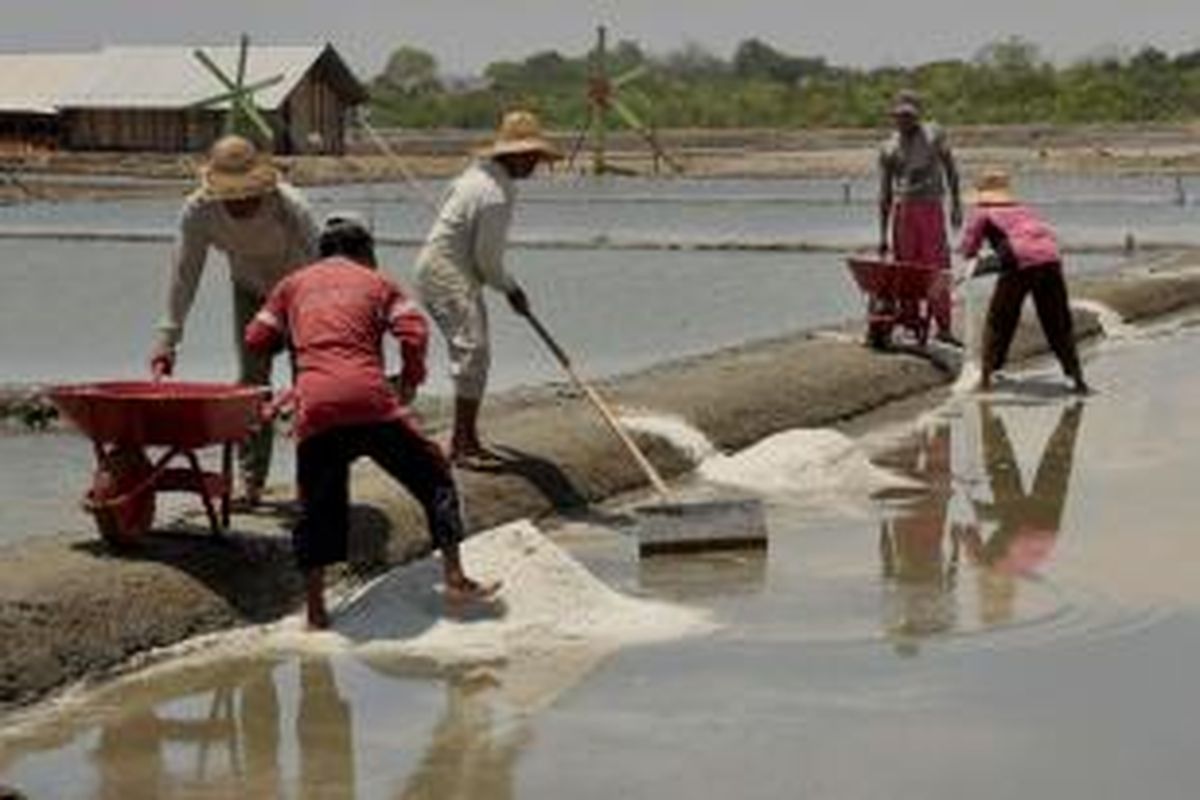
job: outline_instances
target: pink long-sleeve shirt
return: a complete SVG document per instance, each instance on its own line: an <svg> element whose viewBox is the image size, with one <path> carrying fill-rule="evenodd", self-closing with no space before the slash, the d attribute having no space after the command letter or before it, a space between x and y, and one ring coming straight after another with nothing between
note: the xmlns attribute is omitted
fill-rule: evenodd
<svg viewBox="0 0 1200 800"><path fill-rule="evenodd" d="M980 204L971 208L962 238L961 251L966 258L976 257L985 240L1004 262L1013 262L1019 268L1042 266L1061 262L1061 256L1055 232L1033 209L1018 203L1005 204Z"/></svg>

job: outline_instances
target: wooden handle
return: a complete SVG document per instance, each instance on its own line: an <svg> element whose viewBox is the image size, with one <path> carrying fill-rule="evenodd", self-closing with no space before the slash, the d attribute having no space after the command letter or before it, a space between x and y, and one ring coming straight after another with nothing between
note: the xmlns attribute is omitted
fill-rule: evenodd
<svg viewBox="0 0 1200 800"><path fill-rule="evenodd" d="M538 336L552 353L574 384L594 406L608 426L627 450L647 477L655 490L664 500L671 500L671 491L657 470L634 441L609 407L596 390L585 381L573 368L570 358L536 316L531 313L525 316Z"/></svg>

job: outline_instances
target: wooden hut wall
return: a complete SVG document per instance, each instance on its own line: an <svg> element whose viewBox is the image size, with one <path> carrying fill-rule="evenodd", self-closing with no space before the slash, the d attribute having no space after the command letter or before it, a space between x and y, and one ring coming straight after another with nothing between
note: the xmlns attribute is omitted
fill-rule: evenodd
<svg viewBox="0 0 1200 800"><path fill-rule="evenodd" d="M279 151L286 153L308 153L343 154L345 150L344 121L346 105L327 79L317 69L310 71L289 95L283 107L280 117L284 130L279 142Z"/></svg>
<svg viewBox="0 0 1200 800"><path fill-rule="evenodd" d="M66 144L70 149L128 151L189 152L205 149L221 132L221 118L219 114L185 109L75 109L65 113Z"/></svg>
<svg viewBox="0 0 1200 800"><path fill-rule="evenodd" d="M16 113L0 113L0 154L19 154L56 149L58 145L59 135L59 124L56 115Z"/></svg>

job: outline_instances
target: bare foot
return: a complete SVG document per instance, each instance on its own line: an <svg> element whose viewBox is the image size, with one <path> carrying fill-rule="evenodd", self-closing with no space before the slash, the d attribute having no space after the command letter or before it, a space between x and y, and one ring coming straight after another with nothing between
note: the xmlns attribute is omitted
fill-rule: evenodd
<svg viewBox="0 0 1200 800"><path fill-rule="evenodd" d="M498 592L502 585L502 581L495 581L487 583L481 583L464 576L447 579L445 586L445 594L448 599L465 601L476 600L487 600L491 598Z"/></svg>
<svg viewBox="0 0 1200 800"><path fill-rule="evenodd" d="M476 469L494 467L502 463L503 459L499 454L481 445L463 446L451 444L450 461L455 466L466 469Z"/></svg>

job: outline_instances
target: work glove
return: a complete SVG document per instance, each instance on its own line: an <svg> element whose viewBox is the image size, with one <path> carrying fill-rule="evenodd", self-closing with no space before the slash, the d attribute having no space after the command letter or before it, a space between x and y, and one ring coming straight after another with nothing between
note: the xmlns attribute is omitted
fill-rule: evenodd
<svg viewBox="0 0 1200 800"><path fill-rule="evenodd" d="M150 357L149 364L151 373L156 381L172 375L174 370L176 355L174 347L164 344L159 344L153 350Z"/></svg>
<svg viewBox="0 0 1200 800"><path fill-rule="evenodd" d="M528 299L521 287L516 287L507 293L507 299L513 311L520 316L527 317L531 316L531 311Z"/></svg>

